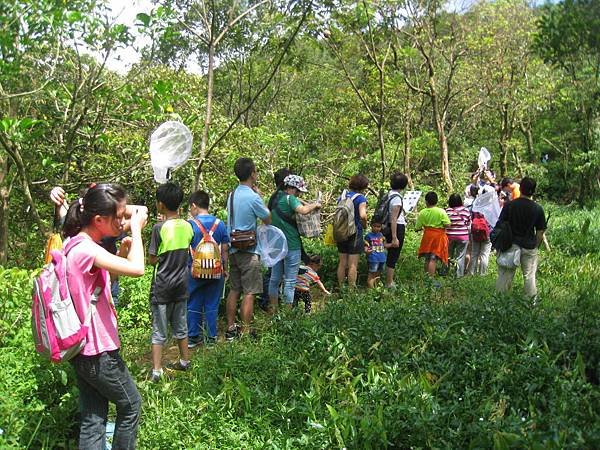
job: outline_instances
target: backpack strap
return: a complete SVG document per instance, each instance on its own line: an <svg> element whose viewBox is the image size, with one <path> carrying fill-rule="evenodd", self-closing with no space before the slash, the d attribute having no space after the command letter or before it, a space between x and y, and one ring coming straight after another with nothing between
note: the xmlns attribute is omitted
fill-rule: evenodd
<svg viewBox="0 0 600 450"><path fill-rule="evenodd" d="M273 209L278 215L281 219L295 228L297 228L297 223L295 219L287 213L283 212L279 205L279 198L280 194L274 203L274 207ZM287 195L287 200L289 206L289 195Z"/></svg>
<svg viewBox="0 0 600 450"><path fill-rule="evenodd" d="M83 326L89 329L92 318L96 312L96 306L101 293L105 286L105 282L103 280L100 284L96 285L92 294L90 298L90 306L85 317ZM68 276L69 272L68 265L68 260L67 255L73 248L79 244L84 241L85 237L81 236L75 236L70 239L65 246L64 252L65 256L66 284L68 295L70 297L70 292L68 284Z"/></svg>
<svg viewBox="0 0 600 450"><path fill-rule="evenodd" d="M205 237L208 233L206 229L201 222L194 217L192 217L192 220L196 225L200 231L203 235L203 239Z"/></svg>

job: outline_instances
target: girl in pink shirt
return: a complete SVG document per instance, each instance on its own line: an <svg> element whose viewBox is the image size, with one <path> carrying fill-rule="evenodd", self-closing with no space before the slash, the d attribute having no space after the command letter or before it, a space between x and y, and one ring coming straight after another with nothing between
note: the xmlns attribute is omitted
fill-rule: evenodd
<svg viewBox="0 0 600 450"><path fill-rule="evenodd" d="M131 237L123 239L119 255L112 254L97 244L102 238L118 236L124 228L126 210L126 194L118 185L93 183L79 200L70 205L64 224L63 235L69 239L64 246L67 254L68 286L78 314L83 322L89 308L93 308L90 326L85 347L71 362L75 369L79 388L80 428L79 448L92 449L105 449L105 433L109 401L115 403L117 414L113 443L115 449L135 449L137 432L141 408L141 399L134 382L119 353L120 343L118 336L116 314L110 292L110 273L117 275L142 276L144 272L144 254L141 232L147 218L147 208L137 207L130 215ZM98 298L94 303L92 297Z"/></svg>

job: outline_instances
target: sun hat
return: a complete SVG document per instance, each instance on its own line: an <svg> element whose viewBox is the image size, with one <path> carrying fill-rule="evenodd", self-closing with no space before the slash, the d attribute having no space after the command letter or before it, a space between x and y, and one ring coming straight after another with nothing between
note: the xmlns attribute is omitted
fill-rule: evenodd
<svg viewBox="0 0 600 450"><path fill-rule="evenodd" d="M301 176L295 175L289 175L285 177L284 182L284 186L296 188L297 189L301 192L308 192L305 181L304 180Z"/></svg>

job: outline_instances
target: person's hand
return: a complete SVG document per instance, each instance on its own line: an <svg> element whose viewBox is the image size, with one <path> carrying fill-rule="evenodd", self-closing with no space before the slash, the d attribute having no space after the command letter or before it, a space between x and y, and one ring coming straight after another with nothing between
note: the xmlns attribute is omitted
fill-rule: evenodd
<svg viewBox="0 0 600 450"><path fill-rule="evenodd" d="M58 206L60 206L64 205L66 198L66 194L62 187L58 186L55 186L50 192L50 198L53 203Z"/></svg>
<svg viewBox="0 0 600 450"><path fill-rule="evenodd" d="M314 205L314 209L321 209L322 205L321 202L315 202Z"/></svg>
<svg viewBox="0 0 600 450"><path fill-rule="evenodd" d="M132 233L141 232L147 221L148 215L148 211L147 207L143 206L138 206L133 212L130 221L130 225Z"/></svg>
<svg viewBox="0 0 600 450"><path fill-rule="evenodd" d="M329 291L325 291L324 293L328 296L330 296L333 294Z"/></svg>
<svg viewBox="0 0 600 450"><path fill-rule="evenodd" d="M225 280L226 281L227 281L229 277L229 271L225 269L223 269L222 274L223 272L223 276Z"/></svg>
<svg viewBox="0 0 600 450"><path fill-rule="evenodd" d="M398 238L393 238L391 243L391 247L396 248L400 247L399 246L399 242Z"/></svg>
<svg viewBox="0 0 600 450"><path fill-rule="evenodd" d="M118 251L117 256L121 257L126 258L129 253L133 239L131 237L127 236L121 240L121 243Z"/></svg>

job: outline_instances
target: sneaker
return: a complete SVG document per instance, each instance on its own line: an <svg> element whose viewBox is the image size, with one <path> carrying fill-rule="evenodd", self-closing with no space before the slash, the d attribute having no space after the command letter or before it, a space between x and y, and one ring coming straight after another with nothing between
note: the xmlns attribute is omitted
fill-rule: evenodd
<svg viewBox="0 0 600 450"><path fill-rule="evenodd" d="M211 337L207 336L205 339L205 345L208 346L213 346L217 344L217 337Z"/></svg>
<svg viewBox="0 0 600 450"><path fill-rule="evenodd" d="M231 330L228 329L225 334L225 337L226 341L230 342L240 337L240 331L238 326L234 324L234 328Z"/></svg>
<svg viewBox="0 0 600 450"><path fill-rule="evenodd" d="M161 373L154 373L152 372L150 377L150 381L153 383L157 383L162 380L163 376L163 374Z"/></svg>
<svg viewBox="0 0 600 450"><path fill-rule="evenodd" d="M178 361L174 363L168 363L166 367L167 369L179 371L187 371L190 367L190 363L184 366L181 363L178 359Z"/></svg>
<svg viewBox="0 0 600 450"><path fill-rule="evenodd" d="M192 336L194 337L189 337L188 342L188 348L191 349L196 347L202 344L202 339L198 336Z"/></svg>

